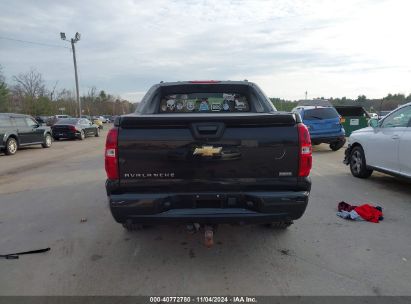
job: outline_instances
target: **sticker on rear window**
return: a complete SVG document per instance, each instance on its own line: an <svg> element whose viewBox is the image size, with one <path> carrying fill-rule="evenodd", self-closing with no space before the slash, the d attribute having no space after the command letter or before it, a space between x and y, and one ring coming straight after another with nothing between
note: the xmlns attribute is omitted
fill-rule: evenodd
<svg viewBox="0 0 411 304"><path fill-rule="evenodd" d="M199 111L208 111L209 109L209 107L207 99L202 99L199 107Z"/></svg>
<svg viewBox="0 0 411 304"><path fill-rule="evenodd" d="M246 96L240 93L231 93L209 92L203 93L199 92L197 93L169 94L163 97L160 102L159 111L161 113L203 113L207 112L211 113L238 112L250 112L250 103Z"/></svg>

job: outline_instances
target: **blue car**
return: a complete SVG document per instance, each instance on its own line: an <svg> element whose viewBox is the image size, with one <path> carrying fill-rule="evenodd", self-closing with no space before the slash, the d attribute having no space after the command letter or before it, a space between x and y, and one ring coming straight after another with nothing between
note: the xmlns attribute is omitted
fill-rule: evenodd
<svg viewBox="0 0 411 304"><path fill-rule="evenodd" d="M312 144L317 145L323 143L327 143L333 151L336 151L345 145L345 131L340 120L341 118L335 108L330 106L298 106L292 110L300 115L304 123L308 128L310 133Z"/></svg>

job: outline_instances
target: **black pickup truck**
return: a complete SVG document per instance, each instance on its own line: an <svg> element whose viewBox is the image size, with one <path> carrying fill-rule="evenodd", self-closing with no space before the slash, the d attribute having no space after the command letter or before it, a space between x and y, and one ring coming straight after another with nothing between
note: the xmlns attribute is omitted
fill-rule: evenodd
<svg viewBox="0 0 411 304"><path fill-rule="evenodd" d="M215 225L221 223L255 223L270 224L279 228L285 228L302 216L307 206L311 185L309 175L312 163L310 135L298 114L277 111L270 101L256 84L246 81L189 81L156 84L146 93L136 113L117 117L113 127L107 135L105 154L105 165L107 176L106 187L110 209L115 220L131 231L144 224L179 223L202 225Z"/></svg>

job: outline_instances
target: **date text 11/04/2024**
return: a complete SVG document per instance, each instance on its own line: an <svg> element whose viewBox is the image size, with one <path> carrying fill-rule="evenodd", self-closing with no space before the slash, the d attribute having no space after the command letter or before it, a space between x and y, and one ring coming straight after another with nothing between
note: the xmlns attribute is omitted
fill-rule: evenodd
<svg viewBox="0 0 411 304"><path fill-rule="evenodd" d="M169 297L162 296L158 297L150 297L150 303L256 303L258 302L255 297L239 296L225 297L227 296L219 296L215 297L211 296L201 296L195 297L183 296Z"/></svg>

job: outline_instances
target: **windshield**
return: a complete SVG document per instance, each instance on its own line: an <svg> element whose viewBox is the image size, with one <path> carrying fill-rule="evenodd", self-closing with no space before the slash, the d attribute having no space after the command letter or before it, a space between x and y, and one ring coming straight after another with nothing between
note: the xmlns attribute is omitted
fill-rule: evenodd
<svg viewBox="0 0 411 304"><path fill-rule="evenodd" d="M303 119L306 120L317 120L328 119L337 118L340 116L339 115L335 109L330 107L331 108L320 108L312 109L304 111L304 115Z"/></svg>

